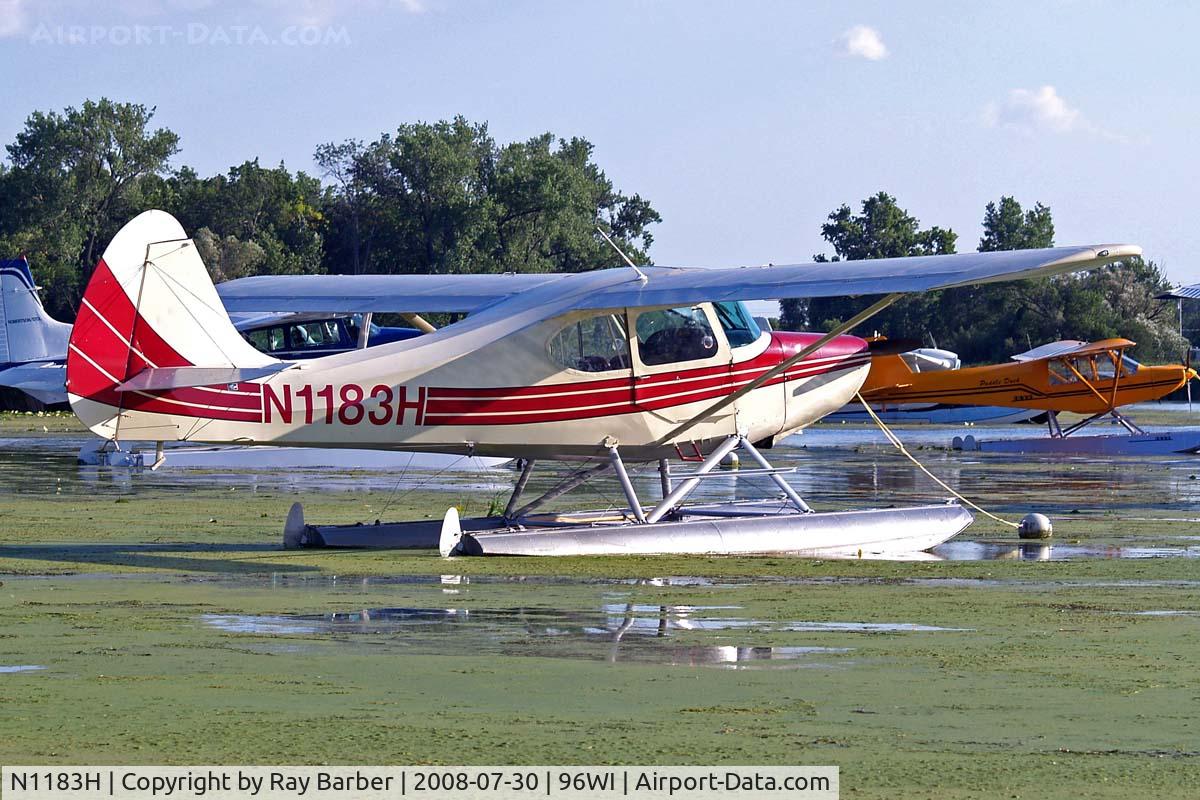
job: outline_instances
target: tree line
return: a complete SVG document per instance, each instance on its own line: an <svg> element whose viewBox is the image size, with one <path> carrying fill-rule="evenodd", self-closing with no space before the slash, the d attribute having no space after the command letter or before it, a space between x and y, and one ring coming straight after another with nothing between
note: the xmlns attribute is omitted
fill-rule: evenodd
<svg viewBox="0 0 1200 800"><path fill-rule="evenodd" d="M170 167L179 150L179 135L153 125L153 108L103 99L63 111L30 114L0 169L0 254L28 256L51 314L73 320L84 285L108 241L133 215L154 207L179 218L217 282L255 274L356 273L436 273L526 271L575 271L611 265L615 254L595 229L599 225L634 258L646 260L659 214L641 196L621 193L593 161L593 146L584 138L559 139L548 133L522 142L497 144L484 125L464 120L406 124L370 143L354 140L318 147L314 156L322 176L246 161L219 175L202 176L190 166Z"/></svg>
<svg viewBox="0 0 1200 800"><path fill-rule="evenodd" d="M0 165L0 257L28 255L48 310L59 319L73 319L85 282L108 241L127 220L149 207L168 210L183 223L216 281L259 274L570 272L613 266L618 259L595 229L599 224L633 259L647 264L659 214L645 198L618 190L593 159L593 146L582 137L560 138L548 133L521 142L497 143L484 124L457 117L450 121L406 123L370 142L354 139L315 148L318 176L249 160L211 177L171 163L180 151L178 134L153 125L154 108L102 99L60 111L31 113ZM1124 336L1140 343L1135 355L1147 361L1177 360L1187 346L1178 333L1174 307L1152 299L1169 285L1154 262L1133 259L1118 267L1039 280L946 290L905 298L867 325L884 334L954 350L968 363L995 362L1048 340ZM892 196L882 192L864 200L857 214L846 204L832 212L820 229L834 253L814 256L835 271L840 260L954 253L958 236L950 229L922 226ZM1040 203L1027 210L1010 196L986 206L980 251L1053 246L1054 228L1050 209ZM874 301L874 297L783 300L779 324L794 330L826 330Z"/></svg>
<svg viewBox="0 0 1200 800"><path fill-rule="evenodd" d="M958 288L907 296L865 324L888 337L922 339L924 344L953 350L968 364L999 362L1037 345L1061 339L1094 340L1122 336L1138 343L1132 354L1146 363L1184 360L1189 343L1181 337L1174 304L1154 299L1171 286L1155 262L1136 257L1104 268L1047 278ZM835 263L844 260L956 253L957 235L951 230L933 226L922 230L919 220L899 206L894 196L881 192L863 201L857 214L846 204L832 212L822 226L822 236L832 247L835 255L816 254L815 261ZM1014 197L1006 196L985 206L979 252L1054 247L1055 232L1050 208L1039 203L1026 210ZM828 330L880 298L876 296L782 301L780 326L797 330Z"/></svg>

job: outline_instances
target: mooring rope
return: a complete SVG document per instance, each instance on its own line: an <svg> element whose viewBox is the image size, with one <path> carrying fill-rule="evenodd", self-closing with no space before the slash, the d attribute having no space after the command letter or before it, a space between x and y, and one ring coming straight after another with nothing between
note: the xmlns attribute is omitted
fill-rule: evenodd
<svg viewBox="0 0 1200 800"><path fill-rule="evenodd" d="M377 513L381 519L383 513L391 506L393 502L401 499L424 487L446 472L456 467L465 459L471 457L464 455L418 482L403 492L399 491L400 485L406 476L417 455L414 453L402 469L392 489L389 493L382 507Z"/></svg>
<svg viewBox="0 0 1200 800"><path fill-rule="evenodd" d="M993 520L1015 529L1019 529L1020 525L1002 518L990 512L973 502L941 480L922 464L907 449L903 443L882 420L860 394L856 392L856 397L872 419L893 445L927 476L965 505Z"/></svg>

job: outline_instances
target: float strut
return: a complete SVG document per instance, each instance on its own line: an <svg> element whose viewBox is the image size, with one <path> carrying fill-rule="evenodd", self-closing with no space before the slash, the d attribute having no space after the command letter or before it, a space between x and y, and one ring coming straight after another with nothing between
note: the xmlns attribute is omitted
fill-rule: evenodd
<svg viewBox="0 0 1200 800"><path fill-rule="evenodd" d="M731 436L724 441L702 462L694 473L676 486L646 517L646 521L650 523L658 522L669 512L681 503L696 487L700 481L698 476L708 473L718 466L723 458L744 440L739 436Z"/></svg>
<svg viewBox="0 0 1200 800"><path fill-rule="evenodd" d="M510 519L517 520L525 516L538 507L564 494L581 485L598 474L610 468L613 464L607 460L592 467L567 477L554 487L538 498L515 512Z"/></svg>
<svg viewBox="0 0 1200 800"><path fill-rule="evenodd" d="M527 485L534 467L535 459L526 459L520 475L503 514L503 519L507 522L513 518L513 513L520 498Z"/></svg>
<svg viewBox="0 0 1200 800"><path fill-rule="evenodd" d="M814 513L812 509L785 480L782 476L772 470L768 474L770 478L783 492L786 497L803 513ZM763 469L773 470L772 466L762 454L747 439L741 438L741 446Z"/></svg>
<svg viewBox="0 0 1200 800"><path fill-rule="evenodd" d="M608 449L610 462L620 482L630 506L631 511L639 523L645 523L647 520L626 469L620 456L616 445L609 445Z"/></svg>

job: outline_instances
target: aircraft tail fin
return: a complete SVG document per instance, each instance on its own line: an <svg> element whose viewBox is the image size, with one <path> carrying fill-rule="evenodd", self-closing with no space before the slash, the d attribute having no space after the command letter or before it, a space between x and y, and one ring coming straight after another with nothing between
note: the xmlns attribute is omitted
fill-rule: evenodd
<svg viewBox="0 0 1200 800"><path fill-rule="evenodd" d="M259 387L215 389L201 396L194 380L183 380L176 386L164 385L161 376L171 370L195 374L191 368L223 368L236 371L278 366L280 362L257 351L241 337L229 318L193 242L169 213L148 210L127 223L114 237L96 267L86 288L70 338L67 356L67 391L73 410L90 429L107 438L117 438L122 410L128 409L183 416L238 419L238 406L249 403L236 395L258 395ZM149 372L153 380L129 383L142 372ZM176 438L144 435L137 438Z"/></svg>
<svg viewBox="0 0 1200 800"><path fill-rule="evenodd" d="M60 361L65 358L71 325L52 319L44 310L27 259L0 260L0 366L42 361Z"/></svg>

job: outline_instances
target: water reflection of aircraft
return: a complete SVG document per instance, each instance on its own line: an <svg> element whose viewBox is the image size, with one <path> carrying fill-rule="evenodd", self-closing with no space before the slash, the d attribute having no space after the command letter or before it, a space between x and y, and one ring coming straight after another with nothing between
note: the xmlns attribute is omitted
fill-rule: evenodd
<svg viewBox="0 0 1200 800"><path fill-rule="evenodd" d="M263 625L248 625L244 618L224 627L249 632L292 632L379 635L402 635L409 648L435 643L424 639L450 634L459 640L471 630L500 652L526 655L590 657L615 662L650 662L663 664L735 666L749 662L796 659L805 656L849 653L846 647L714 645L672 641L678 633L693 631L733 631L766 625L752 620L704 614L715 609L680 606L624 603L606 605L600 612L574 611L543 607L525 607L506 609L435 608L370 608L291 618L273 617Z"/></svg>
<svg viewBox="0 0 1200 800"><path fill-rule="evenodd" d="M68 391L74 412L103 438L392 449L525 458L524 470L502 516L468 523L477 532L465 534L453 508L447 512L438 538L444 553L493 554L784 552L865 554L926 549L954 535L972 521L969 513L955 505L816 514L755 447L823 417L853 398L869 371L867 342L846 332L909 292L1087 269L1141 252L1136 246L1115 245L734 269L619 268L572 274L293 276L242 279L243 294L218 295L198 254L176 219L153 210L136 217L113 238L89 282L69 344ZM277 310L285 300L290 310L362 314L375 310L468 313L467 319L411 340L304 361L278 360L249 346L230 322L227 311ZM828 334L762 332L741 303L745 299L891 293ZM770 478L789 504L769 503L683 508L688 494L735 449L759 465L746 472ZM533 517L534 510L607 469L620 480L627 507L595 516ZM519 504L536 462L545 459L590 461L533 502ZM663 498L647 508L637 496L624 460L659 462ZM287 528L290 543L330 541L296 515ZM698 463L678 484L669 472L671 456ZM427 545L428 524L417 539Z"/></svg>

